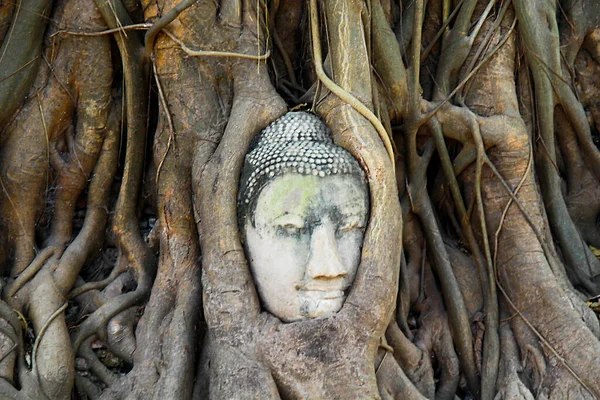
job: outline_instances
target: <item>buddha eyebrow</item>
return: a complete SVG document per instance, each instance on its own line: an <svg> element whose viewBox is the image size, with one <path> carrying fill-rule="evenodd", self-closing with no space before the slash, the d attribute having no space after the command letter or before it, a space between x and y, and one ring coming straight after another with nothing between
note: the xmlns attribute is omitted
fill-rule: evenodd
<svg viewBox="0 0 600 400"><path fill-rule="evenodd" d="M362 214L360 210L356 209L356 211L352 210L354 211L348 213L344 213L340 210L344 209L348 209L348 205L342 205L342 207L338 206L335 206L331 208L330 215L331 217L340 220L344 218L349 218L353 217L360 218L362 217ZM352 208L356 208L358 207L354 207Z"/></svg>
<svg viewBox="0 0 600 400"><path fill-rule="evenodd" d="M288 216L297 217L300 219L305 220L305 218L300 215L289 211L285 211L285 212L277 216L276 216L266 222L271 223L283 217Z"/></svg>

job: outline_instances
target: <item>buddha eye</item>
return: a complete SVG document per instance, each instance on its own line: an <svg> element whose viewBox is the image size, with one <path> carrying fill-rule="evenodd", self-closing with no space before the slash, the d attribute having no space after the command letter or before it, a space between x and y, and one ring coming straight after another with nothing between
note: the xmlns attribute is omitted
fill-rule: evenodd
<svg viewBox="0 0 600 400"><path fill-rule="evenodd" d="M284 237L296 237L300 235L306 231L307 221L301 216L295 214L287 213L273 220L271 226L275 228L277 234Z"/></svg>
<svg viewBox="0 0 600 400"><path fill-rule="evenodd" d="M305 232L306 229L304 225L297 224L293 223L284 223L286 224L281 224L277 226L277 233L284 236L297 236Z"/></svg>
<svg viewBox="0 0 600 400"><path fill-rule="evenodd" d="M360 220L355 218L351 218L346 220L341 223L338 229L338 234L340 234L357 231L362 230L364 229L364 225Z"/></svg>

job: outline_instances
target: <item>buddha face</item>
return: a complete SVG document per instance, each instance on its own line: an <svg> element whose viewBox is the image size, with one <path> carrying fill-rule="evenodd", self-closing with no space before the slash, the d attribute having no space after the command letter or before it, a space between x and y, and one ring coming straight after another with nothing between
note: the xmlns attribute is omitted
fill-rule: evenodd
<svg viewBox="0 0 600 400"><path fill-rule="evenodd" d="M244 224L246 249L255 283L265 309L282 320L288 322L311 318L328 316L340 310L346 298L347 290L353 281L360 261L361 249L369 208L368 190L363 180L356 175L330 175L323 177L291 173L277 177L265 186L257 197L253 224L248 217Z"/></svg>

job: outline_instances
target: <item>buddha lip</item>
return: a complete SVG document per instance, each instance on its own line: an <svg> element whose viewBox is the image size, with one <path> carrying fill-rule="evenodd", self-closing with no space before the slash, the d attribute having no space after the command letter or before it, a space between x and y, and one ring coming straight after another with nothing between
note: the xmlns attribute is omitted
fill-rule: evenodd
<svg viewBox="0 0 600 400"><path fill-rule="evenodd" d="M323 299L336 299L344 296L344 291L336 288L337 289L330 289L332 290L324 289L303 289L302 291L306 293L311 293L320 294L320 297L321 295Z"/></svg>

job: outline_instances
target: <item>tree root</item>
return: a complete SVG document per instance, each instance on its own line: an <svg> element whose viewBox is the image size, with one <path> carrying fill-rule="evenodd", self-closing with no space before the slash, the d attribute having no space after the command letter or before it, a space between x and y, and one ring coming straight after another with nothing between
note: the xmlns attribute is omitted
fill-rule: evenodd
<svg viewBox="0 0 600 400"><path fill-rule="evenodd" d="M376 371L379 393L382 400L406 399L409 400L424 400L432 397L427 397L423 396L394 360L387 350L380 363L379 367Z"/></svg>
<svg viewBox="0 0 600 400"><path fill-rule="evenodd" d="M33 347L31 359L32 367L32 373L37 376L37 368L36 357L38 348L41 341L49 326L67 307L69 303L65 303L65 304L55 311L48 319L41 328L37 336Z"/></svg>
<svg viewBox="0 0 600 400"><path fill-rule="evenodd" d="M394 351L393 355L402 370L422 395L429 399L434 397L435 393L435 389L433 373L433 368L430 361L429 352L422 349L407 339L392 321L386 332L386 337L389 344L393 347Z"/></svg>
<svg viewBox="0 0 600 400"><path fill-rule="evenodd" d="M4 298L11 298L27 283L39 272L49 258L53 256L56 248L50 247L46 247L36 255L36 257L26 269L16 277L14 281L5 286L3 294Z"/></svg>
<svg viewBox="0 0 600 400"><path fill-rule="evenodd" d="M105 384L109 386L115 385L119 379L117 375L109 370L98 358L91 348L91 343L95 337L91 336L85 340L79 348L78 355L82 357L86 360L90 370Z"/></svg>
<svg viewBox="0 0 600 400"><path fill-rule="evenodd" d="M19 107L29 91L38 71L41 58L40 56L45 28L48 20L48 13L52 7L53 0L38 0L24 4L19 2L15 11L9 32L0 49L3 71L9 71L9 75L0 78L0 102L3 106L0 112L0 126L4 127Z"/></svg>
<svg viewBox="0 0 600 400"><path fill-rule="evenodd" d="M559 99L577 134L579 143L589 160L594 162L589 166L596 176L600 178L600 153L592 143L588 124L581 105L568 86L562 79L558 48L558 28L554 19L548 20L545 15L552 12L554 5L546 4L534 13L530 13L527 6L520 0L514 0L515 10L520 22L519 29L525 45L528 49L526 55L534 77L535 95L540 124L540 133L547 151L546 156L541 158L540 167L543 195L552 228L557 237L574 283L590 293L597 293L598 287L597 276L600 276L600 262L591 256L591 252L583 242L576 228L568 214L568 210L560 191L558 173L553 167L556 163L554 121L554 107ZM545 40L534 41L532 35L541 35Z"/></svg>
<svg viewBox="0 0 600 400"><path fill-rule="evenodd" d="M390 138L390 134L386 131L381 122L370 109L354 96L350 93L342 88L328 77L323 69L322 57L319 30L318 12L316 0L310 0L311 18L311 26L313 50L314 64L317 76L324 86L368 120L373 125L385 147L391 162L393 171L395 168L395 158L393 149Z"/></svg>
<svg viewBox="0 0 600 400"><path fill-rule="evenodd" d="M193 50L188 47L180 40L167 30L163 28L163 32L164 32L185 51L188 55L196 57L228 57L246 59L250 60L263 61L269 58L271 54L271 50L267 49L264 54L260 54L256 55L241 53L219 51L197 50Z"/></svg>
<svg viewBox="0 0 600 400"><path fill-rule="evenodd" d="M98 334L101 338L105 336L103 331L110 320L118 314L142 302L150 292L151 282L147 280L138 282L138 286L136 290L123 294L108 301L100 307L81 324L78 331L74 334L72 339L73 349L77 352L83 342L94 334Z"/></svg>
<svg viewBox="0 0 600 400"><path fill-rule="evenodd" d="M196 0L183 0L175 6L169 12L163 16L150 27L146 33L144 40L146 53L150 57L152 57L154 50L154 44L156 37L160 31L167 26L176 19L179 15L196 2Z"/></svg>
<svg viewBox="0 0 600 400"><path fill-rule="evenodd" d="M519 374L523 369L519 360L517 345L510 327L507 323L501 323L499 328L501 345L504 350L500 358L500 369L497 386L498 390L494 400L533 400L534 396L520 379Z"/></svg>
<svg viewBox="0 0 600 400"><path fill-rule="evenodd" d="M582 379L572 368L566 360L561 356L558 353L554 348L541 334L521 312L512 301L504 289L499 281L497 279L497 284L505 299L509 303L512 308L535 334L539 338L541 342L553 355L582 386L594 397L596 397L593 391L589 387Z"/></svg>

